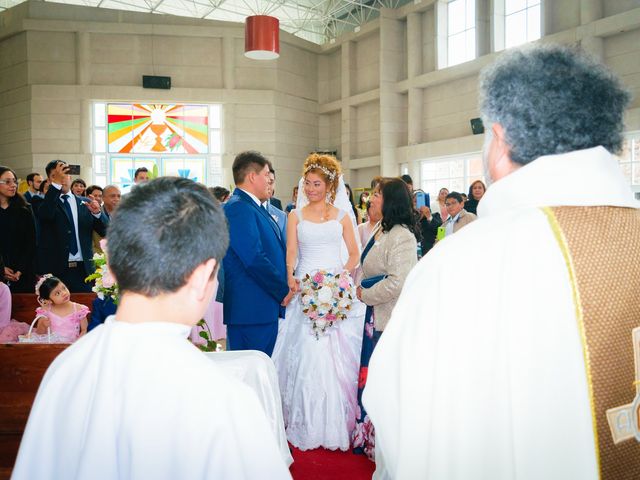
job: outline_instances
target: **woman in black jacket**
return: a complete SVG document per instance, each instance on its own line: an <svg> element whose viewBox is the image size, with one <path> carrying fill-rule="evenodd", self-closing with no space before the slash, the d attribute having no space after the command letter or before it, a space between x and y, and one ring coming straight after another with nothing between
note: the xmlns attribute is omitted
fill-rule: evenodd
<svg viewBox="0 0 640 480"><path fill-rule="evenodd" d="M5 266L1 273L2 280L8 284L13 292L33 292L34 281L35 229L33 216L31 210L21 195L17 191L17 176L9 167L0 166L0 252Z"/></svg>

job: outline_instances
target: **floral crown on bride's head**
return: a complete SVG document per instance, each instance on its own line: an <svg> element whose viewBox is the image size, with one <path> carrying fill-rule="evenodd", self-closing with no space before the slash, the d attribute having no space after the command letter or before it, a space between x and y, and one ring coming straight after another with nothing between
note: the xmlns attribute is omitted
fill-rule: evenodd
<svg viewBox="0 0 640 480"><path fill-rule="evenodd" d="M334 180L336 176L336 172L334 172L330 170L326 167L322 165L320 165L316 163L311 163L313 164L308 165L304 172L305 175L311 171L312 170L316 169L320 170L328 177L330 181Z"/></svg>
<svg viewBox="0 0 640 480"><path fill-rule="evenodd" d="M51 274L44 274L37 282L35 286L35 293L39 298L40 296L40 289L45 280L49 279L50 278L54 276Z"/></svg>

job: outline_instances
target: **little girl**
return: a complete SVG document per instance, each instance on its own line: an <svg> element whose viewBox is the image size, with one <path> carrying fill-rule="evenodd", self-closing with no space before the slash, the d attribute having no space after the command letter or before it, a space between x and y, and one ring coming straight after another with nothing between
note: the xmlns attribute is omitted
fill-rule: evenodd
<svg viewBox="0 0 640 480"><path fill-rule="evenodd" d="M36 313L39 318L36 329L37 334L47 334L48 328L53 333L72 343L87 332L87 316L90 312L88 307L70 301L70 293L64 282L48 273L42 277L36 285L36 293L39 303L43 306L36 309Z"/></svg>

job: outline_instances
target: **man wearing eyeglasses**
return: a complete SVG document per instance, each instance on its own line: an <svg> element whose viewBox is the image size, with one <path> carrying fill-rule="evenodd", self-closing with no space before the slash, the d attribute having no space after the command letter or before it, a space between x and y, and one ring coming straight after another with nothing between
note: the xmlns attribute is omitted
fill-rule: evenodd
<svg viewBox="0 0 640 480"><path fill-rule="evenodd" d="M445 236L448 236L458 231L465 226L477 219L477 216L464 210L464 202L461 194L457 192L450 192L445 199L445 206L449 215L449 217L443 225L445 229Z"/></svg>

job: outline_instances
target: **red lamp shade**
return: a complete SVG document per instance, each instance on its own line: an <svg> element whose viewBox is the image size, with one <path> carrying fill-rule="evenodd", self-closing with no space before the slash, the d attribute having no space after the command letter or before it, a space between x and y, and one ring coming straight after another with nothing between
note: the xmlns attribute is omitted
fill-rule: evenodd
<svg viewBox="0 0 640 480"><path fill-rule="evenodd" d="M271 60L279 57L279 20L274 17L264 15L248 16L245 22L245 56L249 58L260 60Z"/></svg>

